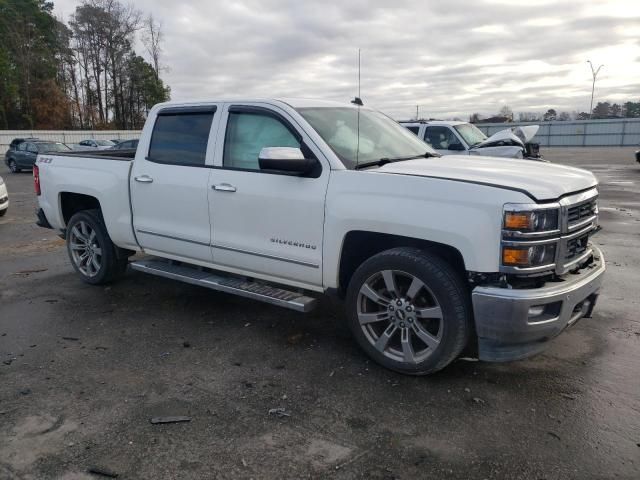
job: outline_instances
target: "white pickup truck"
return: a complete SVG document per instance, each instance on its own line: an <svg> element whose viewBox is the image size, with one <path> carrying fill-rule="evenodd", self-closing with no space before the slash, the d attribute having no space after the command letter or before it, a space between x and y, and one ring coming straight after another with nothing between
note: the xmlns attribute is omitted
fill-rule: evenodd
<svg viewBox="0 0 640 480"><path fill-rule="evenodd" d="M539 144L532 141L539 129L539 125L518 126L501 130L488 137L473 124L459 121L410 121L400 123L431 146L438 153L442 155L476 155L509 158L525 158L533 160L541 160Z"/></svg>
<svg viewBox="0 0 640 480"><path fill-rule="evenodd" d="M548 341L582 317L590 317L599 292L605 267L602 254L588 239L598 229L597 180L591 173L579 169L522 160L462 156L452 161L441 158L428 145L386 115L362 106L318 101L284 99L159 104L151 110L136 150L38 155L34 176L39 201L38 224L61 231L73 266L84 281L95 285L113 280L130 268L306 312L315 306L319 294L337 295L344 300L347 321L359 345L377 362L396 371L416 375L437 372L463 353L489 361L519 360L542 350Z"/></svg>

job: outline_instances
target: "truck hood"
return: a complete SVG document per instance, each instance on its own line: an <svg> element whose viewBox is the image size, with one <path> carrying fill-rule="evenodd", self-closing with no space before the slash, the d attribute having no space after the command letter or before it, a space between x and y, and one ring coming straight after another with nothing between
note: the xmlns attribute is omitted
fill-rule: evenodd
<svg viewBox="0 0 640 480"><path fill-rule="evenodd" d="M539 125L532 125L528 126L522 126L504 129L498 132L479 143L472 148L480 148L502 142L514 144L518 144L523 146L533 138L539 129Z"/></svg>
<svg viewBox="0 0 640 480"><path fill-rule="evenodd" d="M577 168L519 159L505 159L493 157L449 155L442 157L419 159L386 164L375 171L381 173L429 177L480 184L524 192L535 201L551 201L567 194L588 189L597 185L597 179L591 172Z"/></svg>

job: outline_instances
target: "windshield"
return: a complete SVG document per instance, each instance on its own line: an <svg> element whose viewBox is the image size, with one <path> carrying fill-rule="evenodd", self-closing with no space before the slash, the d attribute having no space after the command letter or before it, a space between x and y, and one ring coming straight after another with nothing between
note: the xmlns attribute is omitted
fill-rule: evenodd
<svg viewBox="0 0 640 480"><path fill-rule="evenodd" d="M99 146L111 146L115 145L115 143L111 141L107 140L95 140L96 144Z"/></svg>
<svg viewBox="0 0 640 480"><path fill-rule="evenodd" d="M72 150L68 146L62 143L58 142L52 142L50 143L40 143L36 144L36 149L37 147L38 152L42 153L47 152L56 152Z"/></svg>
<svg viewBox="0 0 640 480"><path fill-rule="evenodd" d="M454 127L457 132L462 136L465 141L469 146L473 146L487 139L487 136L473 124L465 123L466 124L455 125Z"/></svg>
<svg viewBox="0 0 640 480"><path fill-rule="evenodd" d="M407 158L421 156L428 152L436 154L429 146L408 130L380 112L361 108L337 107L314 107L310 108L299 108L298 111L318 133L348 168L353 170L356 166L385 159Z"/></svg>

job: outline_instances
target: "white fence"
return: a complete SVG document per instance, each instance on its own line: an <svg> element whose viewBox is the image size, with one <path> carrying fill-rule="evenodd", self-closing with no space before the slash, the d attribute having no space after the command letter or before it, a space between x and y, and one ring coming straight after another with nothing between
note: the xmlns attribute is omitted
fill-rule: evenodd
<svg viewBox="0 0 640 480"><path fill-rule="evenodd" d="M640 144L640 118L630 118L628 119L614 119L571 121L529 122L499 123L480 123L475 125L489 136L501 130L515 126L534 125L540 125L540 128L533 141L547 147L604 146L636 146Z"/></svg>
<svg viewBox="0 0 640 480"><path fill-rule="evenodd" d="M56 141L68 144L76 144L81 141L87 139L92 139L109 140L113 139L124 140L139 138L141 131L123 130L115 130L111 131L107 130L95 131L83 130L77 131L69 130L65 131L43 130L0 130L0 152L7 150L10 143L14 138L18 138L35 137L44 140Z"/></svg>

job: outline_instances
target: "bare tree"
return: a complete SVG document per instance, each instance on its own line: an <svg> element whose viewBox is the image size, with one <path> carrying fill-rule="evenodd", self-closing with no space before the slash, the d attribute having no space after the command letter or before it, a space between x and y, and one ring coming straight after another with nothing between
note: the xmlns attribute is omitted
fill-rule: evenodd
<svg viewBox="0 0 640 480"><path fill-rule="evenodd" d="M160 56L162 52L161 44L163 40L163 36L162 23L155 20L153 14L149 14L144 20L144 29L142 37L142 41L151 59L154 70L155 71L156 79L159 79L160 67Z"/></svg>
<svg viewBox="0 0 640 480"><path fill-rule="evenodd" d="M511 120L512 122L513 118L513 113L512 109L508 106L504 105L499 111L499 115L507 118Z"/></svg>

